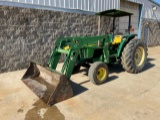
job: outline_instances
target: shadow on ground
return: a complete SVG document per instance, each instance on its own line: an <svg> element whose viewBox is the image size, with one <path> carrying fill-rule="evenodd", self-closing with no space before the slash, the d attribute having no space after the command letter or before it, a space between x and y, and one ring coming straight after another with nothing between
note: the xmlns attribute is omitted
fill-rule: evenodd
<svg viewBox="0 0 160 120"><path fill-rule="evenodd" d="M76 96L88 90L89 89L82 86L82 85L86 83L90 82L90 80L86 80L78 84L73 81L70 81L71 86L73 90L74 96ZM119 76L111 75L113 76L109 76L108 81L107 79L106 83L103 84L105 84L112 81L117 79L118 77ZM87 77L88 73L88 69L86 68L83 69L79 72L84 72L84 76L85 74Z"/></svg>
<svg viewBox="0 0 160 120"><path fill-rule="evenodd" d="M109 64L108 66L110 73L110 74L115 73L120 73L125 71L122 67L122 65L120 64Z"/></svg>
<svg viewBox="0 0 160 120"><path fill-rule="evenodd" d="M110 74L113 73L120 73L125 71L122 66L121 64L110 64L108 65L110 73ZM147 58L147 62L143 70L143 72L148 70L154 67L156 65L152 63L150 63L156 59L152 58Z"/></svg>
<svg viewBox="0 0 160 120"><path fill-rule="evenodd" d="M73 90L74 96L76 96L88 90L88 89L82 86L80 85L82 84L78 84L72 81L70 81L71 86ZM89 82L89 80L85 81L84 82L83 84Z"/></svg>
<svg viewBox="0 0 160 120"><path fill-rule="evenodd" d="M90 82L90 80L85 80L87 81L84 81L78 84L72 81L70 81L71 86L73 90L74 96L76 96L88 90L88 88L81 86L84 84ZM108 80L104 83L105 84L112 81L117 79L119 77L117 76L113 75L115 76L109 76ZM104 84L102 84L102 85L103 85Z"/></svg>
<svg viewBox="0 0 160 120"><path fill-rule="evenodd" d="M149 58L148 57L147 62L143 70L143 72L148 70L156 66L154 65L156 64L154 64L150 62L156 60L152 58Z"/></svg>
<svg viewBox="0 0 160 120"><path fill-rule="evenodd" d="M147 61L150 62L156 60L153 58L147 58Z"/></svg>
<svg viewBox="0 0 160 120"><path fill-rule="evenodd" d="M118 74L119 73L126 71L123 69L121 64L110 64L109 66L108 64L109 72L110 72L108 80L106 83L103 84L105 84L109 82L113 82L112 81L117 79L119 78L118 75L111 75L114 73ZM87 81L84 81L78 84L72 81L71 80L71 84L74 94L74 96L76 96L88 90L88 89L82 86L82 84L84 84L88 82L90 82L90 80L85 80ZM147 62L144 68L143 72L148 70L155 66L155 64L153 64L150 62L156 60L152 58L148 58L147 61ZM84 75L88 76L88 72L89 68L84 68L79 71L80 72L84 72Z"/></svg>

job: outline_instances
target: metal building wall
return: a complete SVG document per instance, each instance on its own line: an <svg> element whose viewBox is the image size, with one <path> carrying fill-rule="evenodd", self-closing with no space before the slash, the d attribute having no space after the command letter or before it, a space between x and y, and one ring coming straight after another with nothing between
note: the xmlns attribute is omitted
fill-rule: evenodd
<svg viewBox="0 0 160 120"><path fill-rule="evenodd" d="M160 7L156 4L153 3L148 0L127 0L129 1L141 4L143 5L143 15L142 13L143 17L143 18L148 19L155 19L156 21L156 19L159 20L160 20ZM153 11L152 7L153 5L157 7L157 11Z"/></svg>
<svg viewBox="0 0 160 120"><path fill-rule="evenodd" d="M32 8L47 9L51 10L51 9L59 11L79 12L82 13L91 14L95 14L93 13L88 13L91 12L98 12L110 9L120 9L120 0L0 0L0 5L7 5L7 4L11 6L26 7L26 6ZM143 9L143 18L150 19L156 19L160 20L160 7L157 5L153 3L148 0L128 0L128 1L141 4L144 6ZM153 5L157 6L158 10L154 12L153 13L152 6ZM81 11L78 11L79 10Z"/></svg>
<svg viewBox="0 0 160 120"><path fill-rule="evenodd" d="M0 0L1 1L7 1L11 2L27 4L34 5L38 5L54 7L69 9L78 9L86 11L94 12L105 11L103 10L114 9L120 9L120 0ZM46 8L47 10L47 7Z"/></svg>
<svg viewBox="0 0 160 120"><path fill-rule="evenodd" d="M120 9L126 11L133 13L134 13L131 18L131 24L134 29L134 32L131 33L136 33L137 35L138 31L139 17L139 13L140 15L139 10L139 4L126 1L127 0L121 0L120 5ZM128 16L126 17L119 18L119 23L120 21L119 26L119 32L124 33L125 31L128 27L128 22L129 18Z"/></svg>

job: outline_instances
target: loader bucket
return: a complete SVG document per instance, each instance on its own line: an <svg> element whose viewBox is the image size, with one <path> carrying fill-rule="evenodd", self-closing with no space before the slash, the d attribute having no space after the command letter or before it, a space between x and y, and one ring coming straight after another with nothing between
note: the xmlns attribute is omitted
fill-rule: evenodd
<svg viewBox="0 0 160 120"><path fill-rule="evenodd" d="M49 70L45 68L40 66L33 62L31 62L29 67L26 72L22 78L22 80L35 94L47 104L50 106L54 104L70 98L73 96L73 91L69 82L69 81L66 76L61 73L57 72L58 71Z"/></svg>

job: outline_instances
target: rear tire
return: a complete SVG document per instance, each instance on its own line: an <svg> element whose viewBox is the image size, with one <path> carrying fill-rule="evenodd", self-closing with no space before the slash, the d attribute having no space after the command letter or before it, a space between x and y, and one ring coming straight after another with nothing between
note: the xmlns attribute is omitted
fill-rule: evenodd
<svg viewBox="0 0 160 120"><path fill-rule="evenodd" d="M127 72L132 73L138 73L142 71L145 65L147 57L147 48L145 43L137 39L133 40L131 40L125 47L122 53L121 59L121 63L123 67Z"/></svg>
<svg viewBox="0 0 160 120"><path fill-rule="evenodd" d="M89 74L88 75L90 80L93 84L98 85L102 84L106 82L108 78L109 71L108 67L105 63L101 62L96 62L94 63L93 63L89 69Z"/></svg>

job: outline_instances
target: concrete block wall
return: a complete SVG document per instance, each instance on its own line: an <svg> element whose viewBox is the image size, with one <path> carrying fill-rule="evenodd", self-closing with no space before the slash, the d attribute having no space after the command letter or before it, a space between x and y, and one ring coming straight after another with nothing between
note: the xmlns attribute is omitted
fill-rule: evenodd
<svg viewBox="0 0 160 120"><path fill-rule="evenodd" d="M153 20L143 20L142 25L141 39L148 43L148 46L156 46L160 45L160 22ZM145 28L148 29L148 32L145 33ZM148 40L145 39L145 35L146 35L149 37L147 38Z"/></svg>
<svg viewBox="0 0 160 120"><path fill-rule="evenodd" d="M30 60L34 60L41 64L45 66L48 60L55 41L57 37L62 36L69 36L90 35L97 35L98 31L97 32L98 24L98 17L93 15L89 15L70 13L52 11L44 10L33 9L2 6L0 6L0 72L5 72L17 70L25 68L29 65ZM111 27L110 18L102 18L101 23L101 33L107 33L107 28Z"/></svg>

